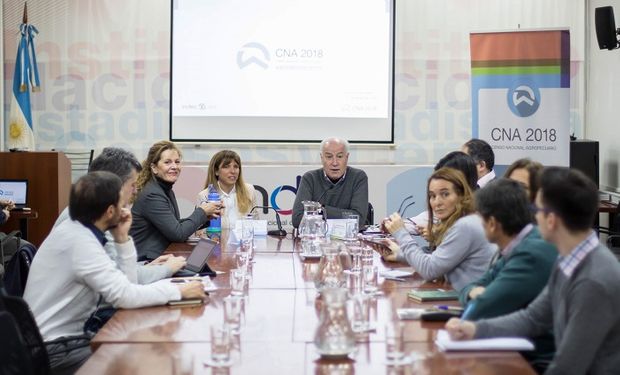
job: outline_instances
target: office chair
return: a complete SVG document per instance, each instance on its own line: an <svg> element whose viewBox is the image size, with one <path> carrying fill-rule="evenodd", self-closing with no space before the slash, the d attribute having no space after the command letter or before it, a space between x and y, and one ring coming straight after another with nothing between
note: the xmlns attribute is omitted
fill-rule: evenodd
<svg viewBox="0 0 620 375"><path fill-rule="evenodd" d="M72 182L75 182L78 178L87 173L90 165L93 159L94 153L94 148L89 150L66 150L62 151L67 157L71 161ZM52 151L58 151L53 149L52 149Z"/></svg>
<svg viewBox="0 0 620 375"><path fill-rule="evenodd" d="M368 211L367 213L365 225L367 226L374 225L374 209L371 203L369 201L368 206Z"/></svg>
<svg viewBox="0 0 620 375"><path fill-rule="evenodd" d="M35 373L32 366L32 360L29 352L27 351L25 342L17 326L17 323L11 314L0 307L0 336L3 340L0 340L0 373L8 375L30 375Z"/></svg>
<svg viewBox="0 0 620 375"><path fill-rule="evenodd" d="M7 374L28 374L45 375L50 374L49 354L46 345L50 343L44 342L32 313L26 302L21 297L9 296L0 280L0 311L10 315L13 322L13 328L10 327L11 323L11 319L4 317L2 325L2 331L7 330L18 334L8 335L0 334L3 349L5 341L12 341L10 358L21 366L27 362L32 368L21 367L18 372L7 372ZM67 352L79 348L88 346L90 342L90 338L86 335L78 337L63 338L52 341L55 344L66 342L73 342L79 337L80 341L71 345L67 345L64 349L57 350L52 354ZM14 339L12 340L5 340L6 337ZM4 360L0 362L4 367ZM25 363L22 359L28 359Z"/></svg>

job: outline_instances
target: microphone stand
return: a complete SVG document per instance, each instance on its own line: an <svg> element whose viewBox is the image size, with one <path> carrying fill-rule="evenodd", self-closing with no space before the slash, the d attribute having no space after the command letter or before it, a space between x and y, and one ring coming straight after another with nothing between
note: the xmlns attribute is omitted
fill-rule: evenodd
<svg viewBox="0 0 620 375"><path fill-rule="evenodd" d="M250 211L251 214L256 208L266 209L270 209L274 211L275 213L276 221L278 230L271 230L267 232L268 235L280 237L284 237L288 234L287 233L282 227L281 220L280 216L277 210L271 206L254 206Z"/></svg>

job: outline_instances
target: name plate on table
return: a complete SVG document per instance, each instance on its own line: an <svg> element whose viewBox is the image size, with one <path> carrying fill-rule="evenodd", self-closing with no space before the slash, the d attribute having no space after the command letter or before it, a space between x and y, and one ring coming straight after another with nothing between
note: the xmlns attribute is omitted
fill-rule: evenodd
<svg viewBox="0 0 620 375"><path fill-rule="evenodd" d="M267 220L251 220L253 224L254 230L254 235L257 236L266 236L267 234ZM242 222L244 220L237 220L235 223L234 233L237 238L241 238Z"/></svg>
<svg viewBox="0 0 620 375"><path fill-rule="evenodd" d="M328 235L332 238L339 239L345 239L347 230L347 223L357 221L354 219L326 219Z"/></svg>

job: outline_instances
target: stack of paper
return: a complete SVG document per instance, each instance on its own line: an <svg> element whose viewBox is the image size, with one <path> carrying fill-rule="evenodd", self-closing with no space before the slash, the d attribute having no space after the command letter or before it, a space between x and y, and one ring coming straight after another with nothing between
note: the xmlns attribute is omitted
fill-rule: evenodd
<svg viewBox="0 0 620 375"><path fill-rule="evenodd" d="M439 329L435 343L441 351L529 351L534 350L534 344L523 338L502 338L480 339L457 341L451 339L447 331Z"/></svg>

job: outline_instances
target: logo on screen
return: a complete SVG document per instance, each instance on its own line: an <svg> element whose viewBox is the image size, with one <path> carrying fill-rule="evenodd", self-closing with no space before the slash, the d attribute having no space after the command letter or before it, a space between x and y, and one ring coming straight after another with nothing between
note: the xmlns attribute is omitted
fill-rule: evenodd
<svg viewBox="0 0 620 375"><path fill-rule="evenodd" d="M540 103L540 93L538 89L529 85L519 85L519 86L508 91L508 103L511 110L514 114L520 117L528 117L534 114L538 110Z"/></svg>
<svg viewBox="0 0 620 375"><path fill-rule="evenodd" d="M256 65L266 70L269 66L270 56L268 49L263 45L259 43L255 42L251 42L242 46L242 48L238 51L237 56L237 64L241 70L252 65Z"/></svg>

